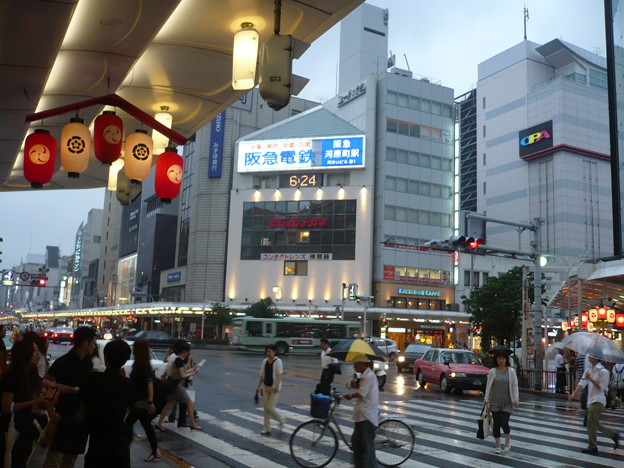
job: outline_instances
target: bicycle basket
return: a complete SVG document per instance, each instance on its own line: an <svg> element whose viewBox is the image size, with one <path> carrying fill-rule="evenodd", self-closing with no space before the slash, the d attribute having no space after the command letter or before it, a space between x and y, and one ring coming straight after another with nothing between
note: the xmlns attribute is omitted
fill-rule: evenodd
<svg viewBox="0 0 624 468"><path fill-rule="evenodd" d="M325 419L328 417L331 400L330 396L322 394L314 394L314 393L310 395L311 399L311 408L310 413L313 418Z"/></svg>

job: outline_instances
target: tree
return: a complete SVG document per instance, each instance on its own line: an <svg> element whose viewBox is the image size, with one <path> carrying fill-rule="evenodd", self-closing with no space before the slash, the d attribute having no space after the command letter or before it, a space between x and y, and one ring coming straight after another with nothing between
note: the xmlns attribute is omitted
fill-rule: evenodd
<svg viewBox="0 0 624 468"><path fill-rule="evenodd" d="M473 325L481 328L481 347L486 350L490 348L493 337L500 344L508 344L520 334L522 313L522 267L515 267L499 277L490 277L484 285L473 289L469 297L461 296L466 312L470 314Z"/></svg>
<svg viewBox="0 0 624 468"><path fill-rule="evenodd" d="M274 303L270 297L268 297L260 300L252 304L245 311L246 315L258 318L274 318L276 315L277 309Z"/></svg>
<svg viewBox="0 0 624 468"><path fill-rule="evenodd" d="M213 326L217 327L217 335L218 337L222 336L223 326L231 324L232 321L231 310L229 306L219 303L213 304L213 306L211 311L205 313L205 323Z"/></svg>

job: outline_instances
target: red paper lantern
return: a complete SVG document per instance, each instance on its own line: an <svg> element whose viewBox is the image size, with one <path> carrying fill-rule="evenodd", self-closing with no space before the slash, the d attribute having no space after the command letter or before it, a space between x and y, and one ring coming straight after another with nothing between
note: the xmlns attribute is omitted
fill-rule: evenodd
<svg viewBox="0 0 624 468"><path fill-rule="evenodd" d="M24 176L30 182L32 188L42 188L44 184L50 181L54 172L57 147L57 143L53 136L46 130L42 129L36 129L34 133L30 134L25 140L24 155Z"/></svg>
<svg viewBox="0 0 624 468"><path fill-rule="evenodd" d="M615 323L616 327L620 328L624 328L624 314L620 313L617 313L615 319Z"/></svg>
<svg viewBox="0 0 624 468"><path fill-rule="evenodd" d="M174 148L168 147L166 151L157 157L155 177L155 191L163 203L169 203L179 195L183 172L183 158L175 152Z"/></svg>
<svg viewBox="0 0 624 468"><path fill-rule="evenodd" d="M604 306L602 306L597 309L598 317L598 319L603 320L607 318L607 308Z"/></svg>
<svg viewBox="0 0 624 468"><path fill-rule="evenodd" d="M112 111L105 111L95 119L94 132L94 152L97 159L101 161L103 165L110 165L121 156L123 137L123 120Z"/></svg>

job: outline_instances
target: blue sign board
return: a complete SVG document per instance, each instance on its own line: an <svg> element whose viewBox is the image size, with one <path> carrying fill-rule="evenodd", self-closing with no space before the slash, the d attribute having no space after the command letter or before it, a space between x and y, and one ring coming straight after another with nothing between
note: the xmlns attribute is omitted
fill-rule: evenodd
<svg viewBox="0 0 624 468"><path fill-rule="evenodd" d="M169 283L176 282L181 280L181 272L175 272L171 273L168 273L167 276L167 283Z"/></svg>
<svg viewBox="0 0 624 468"><path fill-rule="evenodd" d="M208 178L220 178L222 173L222 164L224 140L224 134L225 112L222 112L211 122L211 140Z"/></svg>
<svg viewBox="0 0 624 468"><path fill-rule="evenodd" d="M270 172L300 170L321 169L361 168L365 167L364 149L364 136L339 136L315 138L296 138L280 140L242 141L238 143L238 172Z"/></svg>

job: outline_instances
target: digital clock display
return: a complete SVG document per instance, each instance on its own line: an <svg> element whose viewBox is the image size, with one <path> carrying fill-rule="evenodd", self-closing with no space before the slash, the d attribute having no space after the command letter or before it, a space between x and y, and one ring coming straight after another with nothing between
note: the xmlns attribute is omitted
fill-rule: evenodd
<svg viewBox="0 0 624 468"><path fill-rule="evenodd" d="M313 187L321 187L323 180L323 173L296 173L294 174L280 174L279 179L279 187L282 188Z"/></svg>

